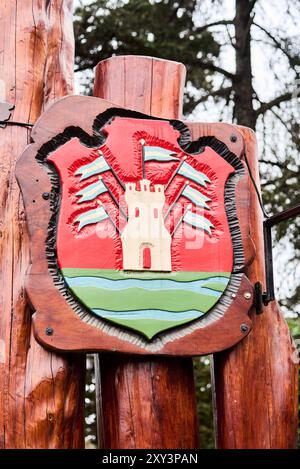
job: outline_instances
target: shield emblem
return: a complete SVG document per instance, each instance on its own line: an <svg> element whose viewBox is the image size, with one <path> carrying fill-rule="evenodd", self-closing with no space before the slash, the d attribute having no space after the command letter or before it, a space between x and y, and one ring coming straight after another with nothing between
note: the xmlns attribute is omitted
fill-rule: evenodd
<svg viewBox="0 0 300 469"><path fill-rule="evenodd" d="M240 282L232 282L232 276L243 262L240 231L236 219L234 194L237 177L244 172L242 163L221 143L212 137L191 142L187 128L181 122L156 119L114 109L97 117L97 135L88 139L80 132L74 132L43 159L53 173L57 190L57 195L51 223L55 226L55 235L50 244L55 247L57 263L68 293L85 313L121 328L133 331L150 341L160 333L191 323L213 311L216 317L223 314L228 285L231 293L238 289Z"/></svg>

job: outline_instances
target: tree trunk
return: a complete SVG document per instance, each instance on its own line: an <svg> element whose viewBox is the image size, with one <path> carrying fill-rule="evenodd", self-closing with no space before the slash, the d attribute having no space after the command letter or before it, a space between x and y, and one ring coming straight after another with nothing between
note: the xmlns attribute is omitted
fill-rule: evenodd
<svg viewBox="0 0 300 469"><path fill-rule="evenodd" d="M297 352L293 343L286 323L281 313L277 302L273 302L265 307L262 315L257 315L252 307L251 315L253 323L253 329L247 337L232 349L214 355L214 367L217 439L218 448L248 449L295 448L297 443L298 391L298 371ZM264 248L262 228L262 214L255 191L252 184L250 202L250 233L255 244L256 252L256 257L246 270L246 274L253 284L258 281L264 282ZM246 145L245 151L254 177L259 187L259 181L255 134L248 129L239 128L244 134Z"/></svg>
<svg viewBox="0 0 300 469"><path fill-rule="evenodd" d="M251 27L253 20L251 13L251 4L253 3L248 0L236 0L236 14L234 19L236 46L236 73L233 81L234 101L234 119L239 125L243 125L255 129L256 119L253 103L252 69L251 62Z"/></svg>
<svg viewBox="0 0 300 469"><path fill-rule="evenodd" d="M297 355L288 328L276 301L265 307L262 315L257 316L253 307L251 314L253 322L253 331L233 349L214 355L214 368L217 441L218 448L266 448L295 448L297 438L298 394L298 374ZM256 119L253 107L253 96L251 58L251 40L250 29L253 20L251 10L256 2L247 0L236 0L236 15L234 20L236 36L236 78L233 83L235 95L234 102L234 118L237 123L255 129ZM255 190L252 183L250 205L249 209L251 214L250 233L255 244L256 256L253 263L247 267L246 275L254 283L258 281L264 283L264 246L262 226L262 215ZM245 151L252 173L259 188L259 181L257 151L255 136L249 129L240 128L244 134L246 144Z"/></svg>
<svg viewBox="0 0 300 469"><path fill-rule="evenodd" d="M84 356L60 356L45 350L36 343L31 330L31 309L24 293L24 277L30 261L25 216L18 186L14 176L15 162L30 140L30 132L27 128L9 125L4 129L0 129L1 141L0 201L1 205L0 226L0 260L1 264L0 279L1 310L0 323L0 448L74 448L83 446ZM35 122L45 104L73 91L73 61L72 0L41 1L37 0L2 0L0 4L0 87L3 91L2 99L16 106L11 120L21 122Z"/></svg>
<svg viewBox="0 0 300 469"><path fill-rule="evenodd" d="M99 437L105 448L197 448L198 442L195 391L192 362L191 358L154 358L107 354L100 357L100 367L101 385L99 381L96 386L101 386L103 434ZM135 57L128 56L112 58L99 63L96 70L96 77L94 89L94 95L108 100L123 107L159 117L174 119L181 116L184 79L184 67L178 63L146 57Z"/></svg>

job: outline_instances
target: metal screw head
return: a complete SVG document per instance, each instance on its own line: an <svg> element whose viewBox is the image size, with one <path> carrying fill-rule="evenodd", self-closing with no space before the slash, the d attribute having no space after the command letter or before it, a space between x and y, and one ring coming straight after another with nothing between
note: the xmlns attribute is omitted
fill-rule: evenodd
<svg viewBox="0 0 300 469"><path fill-rule="evenodd" d="M52 329L54 328L48 327L47 327L45 331L46 335L50 336L53 335L54 330Z"/></svg>
<svg viewBox="0 0 300 469"><path fill-rule="evenodd" d="M234 143L237 141L237 136L234 134L233 133L230 137L230 141Z"/></svg>
<svg viewBox="0 0 300 469"><path fill-rule="evenodd" d="M252 296L250 292L245 292L244 294L244 298L247 300L251 299Z"/></svg>
<svg viewBox="0 0 300 469"><path fill-rule="evenodd" d="M236 298L236 294L234 293L232 293L231 297L234 298Z"/></svg>
<svg viewBox="0 0 300 469"><path fill-rule="evenodd" d="M248 327L247 325L243 323L242 325L241 323L240 329L242 333L246 333L248 331Z"/></svg>
<svg viewBox="0 0 300 469"><path fill-rule="evenodd" d="M48 200L50 197L50 193L48 192L44 192L42 195L42 196L44 200Z"/></svg>

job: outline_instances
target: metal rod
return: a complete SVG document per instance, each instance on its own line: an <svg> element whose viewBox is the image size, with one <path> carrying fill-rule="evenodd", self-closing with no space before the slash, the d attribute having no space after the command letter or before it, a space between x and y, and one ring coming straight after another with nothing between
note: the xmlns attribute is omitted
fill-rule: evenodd
<svg viewBox="0 0 300 469"><path fill-rule="evenodd" d="M115 228L119 235L120 235L120 231L115 222L108 212L105 208L105 207L101 201L102 200L98 200L97 202L100 207L104 207L103 208L108 218L111 222Z"/></svg>
<svg viewBox="0 0 300 469"><path fill-rule="evenodd" d="M107 161L102 151L103 150L98 150L99 155L103 157L104 159L104 160L113 174L117 181L123 189L124 190L125 190L125 186L119 178L117 174L111 166Z"/></svg>
<svg viewBox="0 0 300 469"><path fill-rule="evenodd" d="M300 204L298 204L294 206L276 214L272 216L265 220L265 224L271 227L277 224L290 218L297 217L295 216L300 215Z"/></svg>
<svg viewBox="0 0 300 469"><path fill-rule="evenodd" d="M117 174L112 167L108 164L106 160L105 160L113 174L119 184L123 189L124 190L126 190L125 186L119 178Z"/></svg>
<svg viewBox="0 0 300 469"><path fill-rule="evenodd" d="M144 150L145 140L143 139L141 139L140 142L142 146L142 178L144 179L146 178L145 163L145 154Z"/></svg>
<svg viewBox="0 0 300 469"><path fill-rule="evenodd" d="M110 213L106 212L111 222L120 236L121 233L115 222L109 214Z"/></svg>
<svg viewBox="0 0 300 469"><path fill-rule="evenodd" d="M281 222L285 221L298 215L300 215L300 203L295 206L274 215L266 219L263 224L264 237L265 255L265 266L266 288L266 292L263 293L263 301L266 306L267 304L275 299L274 282L273 262L272 241L272 227L276 225Z"/></svg>
<svg viewBox="0 0 300 469"><path fill-rule="evenodd" d="M19 122L13 121L0 121L0 126L4 125L4 126L8 125L12 125L24 127L32 127L35 125L32 123Z"/></svg>
<svg viewBox="0 0 300 469"><path fill-rule="evenodd" d="M116 174L112 168L111 169L111 170L120 186L122 187L125 192L126 188L125 186L119 178L117 174Z"/></svg>
<svg viewBox="0 0 300 469"><path fill-rule="evenodd" d="M263 228L264 237L265 251L265 267L266 287L266 291L263 295L263 300L264 304L267 304L275 299L274 286L273 262L272 243L272 236L271 227L264 223Z"/></svg>
<svg viewBox="0 0 300 469"><path fill-rule="evenodd" d="M183 222L183 219L188 210L192 207L190 205L185 209L184 213L175 227L171 235L172 238L173 236L182 222Z"/></svg>

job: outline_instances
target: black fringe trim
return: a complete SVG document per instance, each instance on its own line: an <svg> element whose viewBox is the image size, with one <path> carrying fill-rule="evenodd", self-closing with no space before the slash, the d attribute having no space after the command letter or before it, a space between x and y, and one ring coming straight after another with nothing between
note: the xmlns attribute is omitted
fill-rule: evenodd
<svg viewBox="0 0 300 469"><path fill-rule="evenodd" d="M245 260L244 255L242 239L237 214L235 200L235 193L236 185L240 177L245 176L245 170L242 161L233 153L232 153L224 143L214 137L201 137L198 141L189 142L184 149L188 154L198 154L202 152L206 146L210 147L230 164L235 170L234 174L230 175L225 185L225 189L224 200L227 218L232 240L234 255L233 273L240 272L243 268Z"/></svg>

